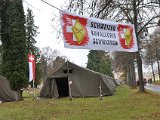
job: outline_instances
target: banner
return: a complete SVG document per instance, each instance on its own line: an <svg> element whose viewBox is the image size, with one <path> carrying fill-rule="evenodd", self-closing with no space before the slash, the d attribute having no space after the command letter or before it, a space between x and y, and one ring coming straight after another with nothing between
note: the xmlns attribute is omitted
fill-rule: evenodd
<svg viewBox="0 0 160 120"><path fill-rule="evenodd" d="M62 11L60 11L61 20L61 24L63 32L64 40L64 47L68 48L77 49L83 49L98 50L102 50L119 51L134 52L138 51L137 42L135 32L134 25L130 24L121 23L110 21L93 18L86 17L78 15L73 14L68 12Z"/></svg>
<svg viewBox="0 0 160 120"><path fill-rule="evenodd" d="M36 67L35 60L35 56L32 54L28 54L29 70L29 82L33 81L31 80L35 81L35 77L36 73L35 74Z"/></svg>

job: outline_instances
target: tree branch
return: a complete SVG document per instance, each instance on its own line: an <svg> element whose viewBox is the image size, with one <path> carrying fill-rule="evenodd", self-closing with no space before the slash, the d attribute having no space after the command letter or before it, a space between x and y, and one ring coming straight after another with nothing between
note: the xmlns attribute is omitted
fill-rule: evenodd
<svg viewBox="0 0 160 120"><path fill-rule="evenodd" d="M99 18L101 12L108 6L109 6L109 5L112 1L113 0L109 0L107 3L107 0L106 0L106 4L105 5L97 14L97 18Z"/></svg>
<svg viewBox="0 0 160 120"><path fill-rule="evenodd" d="M138 35L142 32L140 31L144 31L143 30L150 22L156 18L160 17L160 15L152 17L149 21L148 19L148 22L143 25L143 27L140 27L142 28L138 31Z"/></svg>

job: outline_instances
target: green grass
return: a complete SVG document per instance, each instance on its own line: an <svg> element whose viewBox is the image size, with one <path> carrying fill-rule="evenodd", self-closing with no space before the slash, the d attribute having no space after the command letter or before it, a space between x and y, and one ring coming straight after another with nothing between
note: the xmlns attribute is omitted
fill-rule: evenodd
<svg viewBox="0 0 160 120"><path fill-rule="evenodd" d="M0 120L160 120L160 96L156 94L150 92L140 93L135 89L130 89L129 87L125 86L119 86L121 87L117 87L116 92L114 96L105 97L104 96L102 101L101 99L100 101L98 97L88 98L74 98L73 101L70 101L69 98L53 99L47 99L33 100L32 97L33 95L26 93L24 95L24 101L16 102L4 103L0 104Z"/></svg>
<svg viewBox="0 0 160 120"><path fill-rule="evenodd" d="M155 82L153 82L153 84L160 85L160 80L159 80Z"/></svg>

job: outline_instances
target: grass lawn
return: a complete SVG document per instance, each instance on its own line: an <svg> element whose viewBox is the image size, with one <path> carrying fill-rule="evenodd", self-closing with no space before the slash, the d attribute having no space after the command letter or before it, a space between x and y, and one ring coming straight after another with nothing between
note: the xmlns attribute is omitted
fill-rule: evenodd
<svg viewBox="0 0 160 120"><path fill-rule="evenodd" d="M160 80L159 80L155 82L153 82L153 84L160 85Z"/></svg>
<svg viewBox="0 0 160 120"><path fill-rule="evenodd" d="M73 101L70 101L69 98L53 99L41 99L33 100L31 94L25 93L24 96L25 101L16 102L4 103L0 104L0 120L160 120L160 95L149 92L144 93L140 93L135 89L131 89L128 87L124 85L124 86L117 87L116 92L114 96L105 97L104 96L102 101L101 99L100 101L98 97L88 98L74 98Z"/></svg>

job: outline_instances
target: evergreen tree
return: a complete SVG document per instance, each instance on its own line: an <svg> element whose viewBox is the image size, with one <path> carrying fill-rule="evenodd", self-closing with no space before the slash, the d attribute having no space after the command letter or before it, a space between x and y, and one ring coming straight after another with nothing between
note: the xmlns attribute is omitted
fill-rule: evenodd
<svg viewBox="0 0 160 120"><path fill-rule="evenodd" d="M35 46L36 42L35 37L37 36L38 32L37 31L38 27L35 25L34 21L34 17L31 9L28 8L27 10L26 21L26 33L27 47L28 51L30 51L34 53L35 55L36 53L37 47Z"/></svg>
<svg viewBox="0 0 160 120"><path fill-rule="evenodd" d="M34 22L34 18L32 10L28 8L27 10L26 21L26 25L25 23L26 27L26 34L27 50L29 54L30 52L36 56L36 61L37 63L40 56L40 49L37 47L35 45L37 41L35 39L36 35L37 37L38 31L37 33L38 27L39 26L36 26ZM36 85L40 83L40 81L39 81L41 77L40 74L40 68L39 64L36 64L36 76L35 85L38 86Z"/></svg>
<svg viewBox="0 0 160 120"><path fill-rule="evenodd" d="M91 50L90 52L89 50L88 59L87 68L97 72L99 72L103 74L105 74L109 76L113 77L113 71L110 57L108 56L106 52L102 51Z"/></svg>
<svg viewBox="0 0 160 120"><path fill-rule="evenodd" d="M99 64L100 68L99 66L99 72L103 74L105 74L111 77L114 77L113 72L113 68L111 63L111 59L109 55L106 54L106 55L102 57L100 63Z"/></svg>
<svg viewBox="0 0 160 120"><path fill-rule="evenodd" d="M90 51L89 52L88 57L87 68L91 70L93 70L97 72L99 72L99 66L100 60L100 56L98 56L98 51L92 50Z"/></svg>
<svg viewBox="0 0 160 120"><path fill-rule="evenodd" d="M26 77L27 69L27 56L26 52L27 48L26 45L25 28L24 23L25 25L25 19L23 7L22 0L5 0L2 14L2 45L3 49L2 58L2 73L9 81L12 89L18 91L20 91L20 89L27 86L28 82L27 75Z"/></svg>

